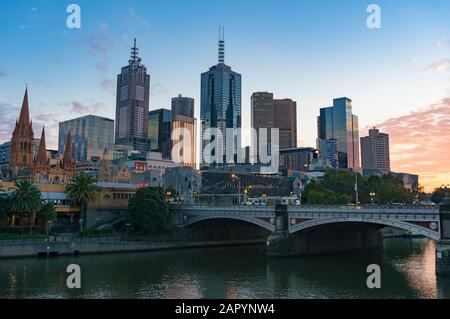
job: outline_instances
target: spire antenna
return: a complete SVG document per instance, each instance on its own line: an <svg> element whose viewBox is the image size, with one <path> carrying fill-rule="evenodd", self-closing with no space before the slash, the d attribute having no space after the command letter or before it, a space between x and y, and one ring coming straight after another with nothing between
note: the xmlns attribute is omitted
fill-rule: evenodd
<svg viewBox="0 0 450 319"><path fill-rule="evenodd" d="M132 63L139 62L142 60L139 57L139 50L136 45L136 38L134 38L134 44L131 50L131 58L129 62Z"/></svg>
<svg viewBox="0 0 450 319"><path fill-rule="evenodd" d="M224 27L219 26L219 33L218 52L218 60L219 64L224 64L225 56L225 50L224 31Z"/></svg>

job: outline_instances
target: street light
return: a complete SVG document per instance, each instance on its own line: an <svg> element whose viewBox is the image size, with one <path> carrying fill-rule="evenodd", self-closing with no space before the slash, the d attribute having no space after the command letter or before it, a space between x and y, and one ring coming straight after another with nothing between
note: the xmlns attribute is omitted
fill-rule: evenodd
<svg viewBox="0 0 450 319"><path fill-rule="evenodd" d="M241 203L241 181L237 174L233 173L231 175L231 179L238 182L238 190L239 194L238 192L239 198L238 196L239 202L240 205Z"/></svg>
<svg viewBox="0 0 450 319"><path fill-rule="evenodd" d="M372 206L374 203L374 199L376 195L376 193L375 192L371 192L370 194Z"/></svg>

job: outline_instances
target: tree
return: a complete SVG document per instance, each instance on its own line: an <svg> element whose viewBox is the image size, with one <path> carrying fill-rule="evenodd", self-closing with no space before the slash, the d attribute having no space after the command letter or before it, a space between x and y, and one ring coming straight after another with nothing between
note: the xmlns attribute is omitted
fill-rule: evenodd
<svg viewBox="0 0 450 319"><path fill-rule="evenodd" d="M42 202L41 209L38 214L38 215L43 222L45 226L46 232L48 232L48 222L50 221L54 221L57 219L57 215L54 203L51 201L46 200Z"/></svg>
<svg viewBox="0 0 450 319"><path fill-rule="evenodd" d="M12 196L4 191L3 189L0 189L0 224L6 220L12 213Z"/></svg>
<svg viewBox="0 0 450 319"><path fill-rule="evenodd" d="M151 232L159 230L167 223L169 214L168 203L162 188L148 187L150 188L141 188L130 198L126 218L126 222L131 224L135 231Z"/></svg>
<svg viewBox="0 0 450 319"><path fill-rule="evenodd" d="M14 187L12 189L14 192L12 196L12 207L13 211L19 215L22 223L22 219L25 214L27 214L29 219L29 229L31 233L35 220L36 214L41 208L41 193L30 180L19 180L14 183Z"/></svg>
<svg viewBox="0 0 450 319"><path fill-rule="evenodd" d="M80 212L83 220L83 230L86 229L87 223L87 203L96 199L100 192L100 188L96 185L96 179L91 175L85 173L81 173L74 176L72 180L65 186L65 191L72 203L80 208Z"/></svg>
<svg viewBox="0 0 450 319"><path fill-rule="evenodd" d="M439 204L443 202L447 194L447 192L450 192L450 190L446 187L441 187L435 189L432 194L431 199L435 204Z"/></svg>

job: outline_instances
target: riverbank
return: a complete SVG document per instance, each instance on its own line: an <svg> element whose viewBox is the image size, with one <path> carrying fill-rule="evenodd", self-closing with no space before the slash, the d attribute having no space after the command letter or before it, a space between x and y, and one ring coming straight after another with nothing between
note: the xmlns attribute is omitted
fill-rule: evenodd
<svg viewBox="0 0 450 319"><path fill-rule="evenodd" d="M108 239L104 240L81 239L76 240L47 241L9 242L0 243L0 259L5 258L44 257L50 256L69 255L107 254L112 253L140 252L177 249L229 246L252 245L258 245L265 244L266 239L237 240L231 241L197 241L175 242L145 242L113 240Z"/></svg>

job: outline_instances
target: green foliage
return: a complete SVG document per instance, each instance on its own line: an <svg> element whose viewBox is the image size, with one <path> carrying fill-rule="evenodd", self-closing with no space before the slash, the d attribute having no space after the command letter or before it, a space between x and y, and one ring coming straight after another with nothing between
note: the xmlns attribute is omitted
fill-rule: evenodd
<svg viewBox="0 0 450 319"><path fill-rule="evenodd" d="M441 204L447 196L450 196L450 188L446 187L439 187L441 188L436 188L433 192L431 196L431 200L436 204Z"/></svg>
<svg viewBox="0 0 450 319"><path fill-rule="evenodd" d="M152 232L160 230L167 223L169 212L167 200L165 195L163 189L159 188L150 187L148 188L143 188L138 190L134 196L130 199L125 222L130 223L135 231Z"/></svg>
<svg viewBox="0 0 450 319"><path fill-rule="evenodd" d="M80 207L81 213L83 220L83 229L85 229L87 224L87 203L96 199L100 192L100 188L96 184L96 179L91 175L84 173L80 173L75 176L65 188L65 192L67 193L68 197L72 202L76 206Z"/></svg>
<svg viewBox="0 0 450 319"><path fill-rule="evenodd" d="M19 180L14 183L14 187L11 189L15 191L12 196L12 210L16 213L21 217L26 214L30 215L29 216L29 221L30 231L35 219L36 214L41 208L41 192L35 187L31 181L27 180Z"/></svg>
<svg viewBox="0 0 450 319"><path fill-rule="evenodd" d="M77 205L81 205L90 201L94 200L100 192L100 188L96 184L96 179L91 175L85 173L81 173L74 176L74 177L70 182L65 188L65 192L66 192L70 200L74 202Z"/></svg>
<svg viewBox="0 0 450 319"><path fill-rule="evenodd" d="M356 202L355 181L356 177L354 173L342 170L333 170L325 173L324 177L318 182L312 181L306 186L302 196L307 204L321 204L325 205L340 204L350 204ZM397 203L412 204L414 194L403 186L403 182L399 179L390 175L377 176L375 175L366 177L357 173L358 183L358 199L360 203L365 204L384 204ZM370 196L372 192L376 196Z"/></svg>
<svg viewBox="0 0 450 319"><path fill-rule="evenodd" d="M52 201L43 201L41 209L38 214L39 217L46 223L49 221L54 221L57 219L57 215L54 204Z"/></svg>

